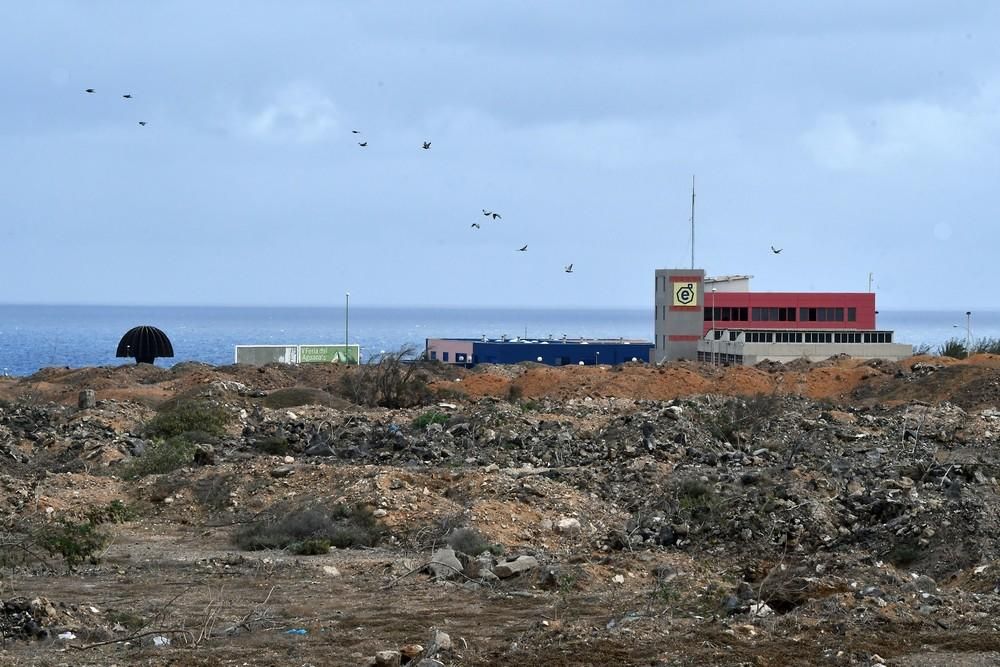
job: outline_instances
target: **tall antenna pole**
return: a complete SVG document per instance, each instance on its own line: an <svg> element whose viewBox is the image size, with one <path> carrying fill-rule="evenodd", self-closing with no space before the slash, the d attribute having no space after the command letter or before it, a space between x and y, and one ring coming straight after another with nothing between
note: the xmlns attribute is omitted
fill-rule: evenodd
<svg viewBox="0 0 1000 667"><path fill-rule="evenodd" d="M869 271L868 278L868 293L872 292L873 273Z"/></svg>
<svg viewBox="0 0 1000 667"><path fill-rule="evenodd" d="M691 215L690 219L691 225L691 269L695 269L695 175L692 175L692 185L691 208Z"/></svg>

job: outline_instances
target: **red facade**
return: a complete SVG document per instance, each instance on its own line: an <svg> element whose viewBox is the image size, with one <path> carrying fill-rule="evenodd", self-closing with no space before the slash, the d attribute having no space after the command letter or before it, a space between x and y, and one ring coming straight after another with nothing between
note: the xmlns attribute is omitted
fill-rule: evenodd
<svg viewBox="0 0 1000 667"><path fill-rule="evenodd" d="M703 332L707 333L714 325L716 329L848 330L868 331L876 328L875 293L745 292L712 292L706 290L704 296L704 321Z"/></svg>

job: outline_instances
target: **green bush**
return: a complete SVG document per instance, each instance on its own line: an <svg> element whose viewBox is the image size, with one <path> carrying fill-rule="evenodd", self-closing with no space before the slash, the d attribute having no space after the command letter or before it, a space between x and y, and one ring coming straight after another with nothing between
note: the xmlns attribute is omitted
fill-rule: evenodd
<svg viewBox="0 0 1000 667"><path fill-rule="evenodd" d="M412 424L415 428L422 429L433 423L444 424L448 422L449 418L446 414L432 410L423 413L414 419Z"/></svg>
<svg viewBox="0 0 1000 667"><path fill-rule="evenodd" d="M973 343L972 350L973 354L989 354L1000 355L1000 338L980 338Z"/></svg>
<svg viewBox="0 0 1000 667"><path fill-rule="evenodd" d="M271 512L268 518L243 527L234 534L233 541L240 548L246 550L277 549L294 548L306 548L305 542L319 540L325 542L328 547L347 548L357 546L374 546L381 538L383 532L372 513L363 506L336 505L328 510L321 506L303 507L291 507L283 504Z"/></svg>
<svg viewBox="0 0 1000 667"><path fill-rule="evenodd" d="M147 475L167 473L188 465L192 463L196 449L195 445L182 436L176 436L166 440L158 441L148 446L142 455L134 458L120 467L120 475L125 479L133 479Z"/></svg>
<svg viewBox="0 0 1000 667"><path fill-rule="evenodd" d="M254 442L254 448L264 453L273 455L282 456L286 455L289 450L289 444L286 438L278 435L273 435Z"/></svg>
<svg viewBox="0 0 1000 667"><path fill-rule="evenodd" d="M294 542L288 546L288 550L292 553L298 555L321 555L329 553L332 544L329 540L321 538L310 538L299 542Z"/></svg>
<svg viewBox="0 0 1000 667"><path fill-rule="evenodd" d="M38 528L33 535L33 541L39 548L51 555L58 555L63 558L70 572L78 565L89 559L93 559L107 543L108 537L91 521L77 522L63 518L55 522Z"/></svg>
<svg viewBox="0 0 1000 667"><path fill-rule="evenodd" d="M953 338L946 341L938 347L937 355L959 359L965 359L968 355L966 344L962 339Z"/></svg>
<svg viewBox="0 0 1000 667"><path fill-rule="evenodd" d="M192 433L206 434L216 437L225 436L225 428L233 418L226 409L207 401L191 400L183 400L175 403L155 416L146 426L146 433L149 437L167 439Z"/></svg>
<svg viewBox="0 0 1000 667"><path fill-rule="evenodd" d="M116 499L112 501L106 506L93 508L87 511L85 515L87 519L91 524L96 525L107 523L123 523L132 519L135 514L132 509L127 506L121 501Z"/></svg>
<svg viewBox="0 0 1000 667"><path fill-rule="evenodd" d="M476 556L486 551L488 551L498 556L503 553L503 546L488 542L483 535L473 528L466 527L454 530L447 538L447 543L456 551L472 556Z"/></svg>

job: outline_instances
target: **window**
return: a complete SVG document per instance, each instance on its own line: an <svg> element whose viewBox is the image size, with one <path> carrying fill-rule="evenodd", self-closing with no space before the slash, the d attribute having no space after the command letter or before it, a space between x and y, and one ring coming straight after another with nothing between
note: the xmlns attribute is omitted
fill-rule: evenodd
<svg viewBox="0 0 1000 667"><path fill-rule="evenodd" d="M449 360L449 353L446 351L442 353L442 359L444 362L448 362Z"/></svg>
<svg viewBox="0 0 1000 667"><path fill-rule="evenodd" d="M708 322L712 320L712 309L709 307L705 307L704 310L704 321Z"/></svg>
<svg viewBox="0 0 1000 667"><path fill-rule="evenodd" d="M758 307L752 307L752 317L753 321L761 321L762 317L761 312L762 309Z"/></svg>
<svg viewBox="0 0 1000 667"><path fill-rule="evenodd" d="M841 322L844 321L844 308L835 308L835 321Z"/></svg>
<svg viewBox="0 0 1000 667"><path fill-rule="evenodd" d="M436 350L432 350L430 353L430 357L432 360L436 360L437 358L437 352Z"/></svg>
<svg viewBox="0 0 1000 667"><path fill-rule="evenodd" d="M748 321L748 307L740 307L739 310L739 317L740 321Z"/></svg>
<svg viewBox="0 0 1000 667"><path fill-rule="evenodd" d="M787 317L788 321L794 321L796 320L795 313L795 309L794 307L790 307L788 308L787 309Z"/></svg>
<svg viewBox="0 0 1000 667"><path fill-rule="evenodd" d="M819 308L816 309L818 317L818 321L827 321L827 308Z"/></svg>
<svg viewBox="0 0 1000 667"><path fill-rule="evenodd" d="M850 306L847 310L847 321L853 322L856 321L856 308Z"/></svg>

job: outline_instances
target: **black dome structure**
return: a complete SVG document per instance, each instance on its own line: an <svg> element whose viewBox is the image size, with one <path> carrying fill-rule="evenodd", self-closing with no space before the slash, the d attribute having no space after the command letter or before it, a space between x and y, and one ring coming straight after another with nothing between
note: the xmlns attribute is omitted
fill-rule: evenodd
<svg viewBox="0 0 1000 667"><path fill-rule="evenodd" d="M128 331L121 339L117 348L116 357L130 357L135 358L137 363L147 363L152 364L157 357L173 357L174 353L170 340L162 330L151 326L137 326Z"/></svg>

